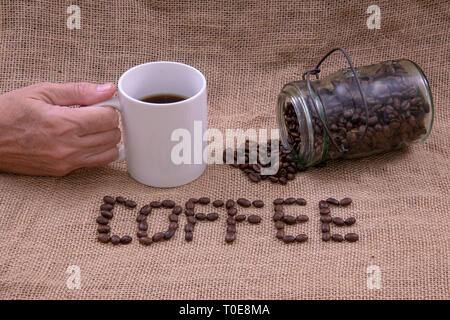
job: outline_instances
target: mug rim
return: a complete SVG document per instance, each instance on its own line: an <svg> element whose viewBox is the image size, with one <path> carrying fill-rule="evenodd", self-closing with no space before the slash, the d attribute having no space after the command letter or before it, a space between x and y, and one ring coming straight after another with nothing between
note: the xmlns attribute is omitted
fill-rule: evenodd
<svg viewBox="0 0 450 320"><path fill-rule="evenodd" d="M120 77L118 81L118 88L119 94L121 94L128 99L133 101L147 106L158 107L175 106L173 105L182 104L188 102L196 98L201 95L205 91L206 87L206 79L202 72L194 67L180 62L170 61L153 61L151 62L143 63L132 67L124 72ZM146 65L150 65L151 64L171 64L180 65L186 67L199 74L202 80L202 85L200 89L197 93L190 97L184 100L170 103L158 103L144 102L138 99L132 97L122 89L122 83L126 74L130 72L135 69L137 69Z"/></svg>

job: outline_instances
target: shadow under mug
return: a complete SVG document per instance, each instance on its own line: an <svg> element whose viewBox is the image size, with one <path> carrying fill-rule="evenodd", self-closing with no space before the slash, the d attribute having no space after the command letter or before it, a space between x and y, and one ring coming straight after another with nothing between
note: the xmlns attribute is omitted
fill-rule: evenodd
<svg viewBox="0 0 450 320"><path fill-rule="evenodd" d="M135 180L146 185L156 187L173 187L183 185L196 179L204 172L206 164L203 160L203 154L205 147L203 136L207 128L207 102L206 79L200 71L188 65L175 62L159 61L138 65L128 70L120 76L118 83L118 98L113 98L92 106L112 106L121 112L125 138L125 146L120 147L118 160L126 160L128 171ZM138 100L144 97L157 94L175 94L188 98L182 101L171 103L149 103ZM191 160L180 162L177 158L174 162L173 156L178 157L178 148L173 148L183 142L182 158ZM176 134L181 129L184 134L185 141Z"/></svg>

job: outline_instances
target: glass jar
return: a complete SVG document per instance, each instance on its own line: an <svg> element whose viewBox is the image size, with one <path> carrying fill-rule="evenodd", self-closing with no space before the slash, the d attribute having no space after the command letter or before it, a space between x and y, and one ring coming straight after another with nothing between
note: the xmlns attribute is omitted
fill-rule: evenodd
<svg viewBox="0 0 450 320"><path fill-rule="evenodd" d="M434 114L432 98L428 82L422 70L412 61L403 59L383 62L355 69L365 98L365 105L354 74L350 68L340 70L319 80L310 81L310 90L305 80L291 82L284 86L278 98L277 107L277 117L282 145L294 149L294 156L298 164L305 167L313 166L330 159L363 157L404 147L413 143L425 141L431 132Z"/></svg>

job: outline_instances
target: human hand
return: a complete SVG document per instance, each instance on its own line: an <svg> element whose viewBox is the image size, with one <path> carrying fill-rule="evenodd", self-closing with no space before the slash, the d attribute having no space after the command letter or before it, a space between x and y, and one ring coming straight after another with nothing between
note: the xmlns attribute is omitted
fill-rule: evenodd
<svg viewBox="0 0 450 320"><path fill-rule="evenodd" d="M42 83L22 88L0 95L0 171L31 175L63 176L78 168L100 166L112 162L118 158L118 150L117 145L120 141L119 115L112 107L90 107L72 108L66 107L72 105L89 105L101 102L111 97L115 91L115 87L112 83L101 85L86 83L67 83L63 84L47 83Z"/></svg>

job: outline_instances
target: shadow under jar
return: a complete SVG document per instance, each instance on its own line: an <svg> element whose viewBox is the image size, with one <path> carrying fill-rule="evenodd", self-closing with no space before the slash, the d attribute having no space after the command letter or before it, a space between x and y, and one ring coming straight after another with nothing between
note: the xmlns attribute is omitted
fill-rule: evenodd
<svg viewBox="0 0 450 320"><path fill-rule="evenodd" d="M412 61L404 59L384 62L355 69L366 99L368 111L365 107L353 73L349 68L340 70L320 80L311 81L311 92L308 88L306 80L292 82L284 86L278 98L277 109L277 118L280 129L280 135L283 145L293 147L295 157L299 165L309 167L331 159L363 157L379 153L398 149L416 142L425 141L429 135L432 127L434 114L432 98L428 82L422 70Z"/></svg>

